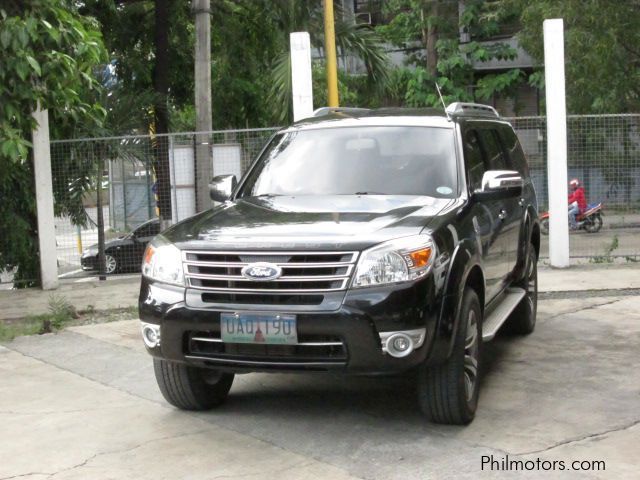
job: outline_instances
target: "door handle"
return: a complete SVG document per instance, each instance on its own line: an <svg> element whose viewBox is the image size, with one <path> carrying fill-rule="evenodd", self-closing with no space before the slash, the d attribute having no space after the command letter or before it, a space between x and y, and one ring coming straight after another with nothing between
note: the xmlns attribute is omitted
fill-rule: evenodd
<svg viewBox="0 0 640 480"><path fill-rule="evenodd" d="M506 218L507 214L506 210L503 209L499 212L498 217L499 219L504 220Z"/></svg>

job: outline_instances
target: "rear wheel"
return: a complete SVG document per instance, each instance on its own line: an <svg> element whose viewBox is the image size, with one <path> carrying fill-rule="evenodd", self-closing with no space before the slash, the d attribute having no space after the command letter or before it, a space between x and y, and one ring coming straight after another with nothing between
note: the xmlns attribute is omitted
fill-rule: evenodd
<svg viewBox="0 0 640 480"><path fill-rule="evenodd" d="M545 235L548 235L549 231L549 219L548 217L541 220L540 225L541 233Z"/></svg>
<svg viewBox="0 0 640 480"><path fill-rule="evenodd" d="M533 332L535 327L537 311L537 296L538 292L537 269L537 257L534 245L529 243L527 254L527 259L525 267L525 274L523 279L515 285L525 290L525 296L511 314L506 324L506 329L512 333L521 334L529 334Z"/></svg>
<svg viewBox="0 0 640 480"><path fill-rule="evenodd" d="M596 233L603 227L603 222L602 218L599 213L586 219L584 225L584 229L589 233Z"/></svg>
<svg viewBox="0 0 640 480"><path fill-rule="evenodd" d="M452 353L445 363L430 367L424 366L420 369L418 390L420 407L428 419L436 423L462 425L470 423L474 418L477 406L479 389L479 368L481 336L482 312L477 294L471 288L466 288L463 295L462 305L458 317L458 327Z"/></svg>
<svg viewBox="0 0 640 480"><path fill-rule="evenodd" d="M160 359L154 358L154 369L157 382L160 390L167 402L176 407L185 410L208 410L222 404L226 399L234 379L234 375L210 369L203 369Z"/></svg>

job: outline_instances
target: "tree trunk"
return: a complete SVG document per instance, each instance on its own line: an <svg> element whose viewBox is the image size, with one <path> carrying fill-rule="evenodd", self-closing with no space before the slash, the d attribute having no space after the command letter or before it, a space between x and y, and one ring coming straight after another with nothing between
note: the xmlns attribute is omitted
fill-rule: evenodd
<svg viewBox="0 0 640 480"><path fill-rule="evenodd" d="M438 8L438 0L429 2L429 14L427 18L427 27L425 47L426 49L427 71L434 78L437 74L438 53L436 49L436 45L438 38L437 24ZM423 8L423 15L424 13L424 6Z"/></svg>
<svg viewBox="0 0 640 480"><path fill-rule="evenodd" d="M155 60L153 84L157 96L154 107L155 132L157 135L154 146L154 169L157 183L156 188L157 201L162 227L167 226L171 219L171 192L168 145L168 137L161 135L169 133L169 123L167 106L169 90L169 6L170 0L155 0L155 31L154 35L155 53Z"/></svg>

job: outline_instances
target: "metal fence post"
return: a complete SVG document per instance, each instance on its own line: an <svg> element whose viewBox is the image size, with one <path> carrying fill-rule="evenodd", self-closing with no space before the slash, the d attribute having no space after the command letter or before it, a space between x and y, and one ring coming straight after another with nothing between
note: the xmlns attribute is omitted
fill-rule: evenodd
<svg viewBox="0 0 640 480"><path fill-rule="evenodd" d="M544 37L545 83L547 119L547 168L549 203L549 258L551 267L564 268L569 266L569 251L567 169L567 134L565 92L564 49L563 19L548 19L543 22Z"/></svg>
<svg viewBox="0 0 640 480"><path fill-rule="evenodd" d="M38 104L37 108L32 114L38 125L32 132L33 140L34 172L35 180L38 233L41 285L44 290L55 289L59 286L58 275L54 215L52 173L49 134L48 111L42 110Z"/></svg>

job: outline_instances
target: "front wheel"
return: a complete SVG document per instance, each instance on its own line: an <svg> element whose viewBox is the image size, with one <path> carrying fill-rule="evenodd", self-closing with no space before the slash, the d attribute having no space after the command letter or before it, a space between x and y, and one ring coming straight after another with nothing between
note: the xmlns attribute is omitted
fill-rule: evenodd
<svg viewBox="0 0 640 480"><path fill-rule="evenodd" d="M442 364L429 367L424 366L419 370L418 390L420 407L428 419L436 423L459 425L469 424L474 418L478 402L479 386L479 363L480 359L482 312L477 294L471 288L465 288L463 295L462 303L458 318L458 327L452 352L447 361Z"/></svg>
<svg viewBox="0 0 640 480"><path fill-rule="evenodd" d="M118 261L117 260L115 256L109 254L105 254L105 273L108 274L112 274L116 273L119 269Z"/></svg>
<svg viewBox="0 0 640 480"><path fill-rule="evenodd" d="M154 369L156 378L160 391L168 403L182 410L208 410L220 405L226 400L234 379L234 375L211 369L204 369L154 358Z"/></svg>

